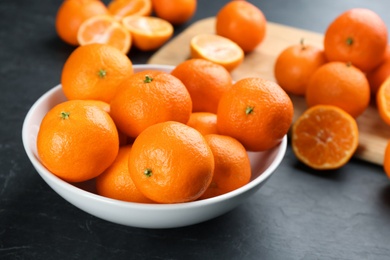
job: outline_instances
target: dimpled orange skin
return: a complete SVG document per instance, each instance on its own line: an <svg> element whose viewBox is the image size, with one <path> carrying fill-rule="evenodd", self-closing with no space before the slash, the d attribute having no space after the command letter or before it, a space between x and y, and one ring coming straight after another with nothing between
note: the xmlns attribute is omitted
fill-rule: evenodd
<svg viewBox="0 0 390 260"><path fill-rule="evenodd" d="M217 118L217 128L219 134L231 136L241 142L248 151L261 151L269 149L279 144L288 131L293 119L293 105L291 100L284 90L276 83L257 77L250 77L239 80L235 83L232 88L223 95L218 106Z"/></svg>
<svg viewBox="0 0 390 260"><path fill-rule="evenodd" d="M101 174L96 178L96 188L99 195L114 199L132 202L145 203L155 203L146 197L137 189L132 180L128 170L128 160L131 150L131 145L127 145L119 148L118 154L114 162Z"/></svg>
<svg viewBox="0 0 390 260"><path fill-rule="evenodd" d="M196 11L197 5L197 0L152 0L152 5L155 12L157 16L175 25L183 24L187 21L192 18Z"/></svg>
<svg viewBox="0 0 390 260"><path fill-rule="evenodd" d="M352 65L341 62L328 62L315 71L308 83L305 96L308 107L310 107L321 104L326 105L333 105L343 109L355 118L356 118L364 112L369 105L370 101L370 89L368 81L364 73L360 70Z"/></svg>
<svg viewBox="0 0 390 260"><path fill-rule="evenodd" d="M230 73L222 66L206 60L200 59L189 59L179 64L172 70L171 74L178 78L183 82L191 96L193 107L192 112L207 112L216 113L217 111L219 101L221 97L232 85L233 80Z"/></svg>
<svg viewBox="0 0 390 260"><path fill-rule="evenodd" d="M76 46L78 45L77 36L78 29L82 22L91 17L97 15L108 14L108 10L102 1L98 0L67 0L62 3L57 12L55 24L56 30L60 38L69 44Z"/></svg>
<svg viewBox="0 0 390 260"><path fill-rule="evenodd" d="M166 121L176 121L184 124L188 122L192 109L192 103L190 95L182 82L171 74L159 71L147 70L134 74L123 82L119 87L115 95L110 104L111 110L111 115L120 131L131 137L136 137L144 130L148 127L154 124ZM148 77L151 82L144 82Z"/></svg>
<svg viewBox="0 0 390 260"><path fill-rule="evenodd" d="M201 196L207 188L212 180L214 168L214 158L211 150L203 136L196 130L184 124L177 122L168 121L151 126L142 132L136 139L133 144L129 159L129 172L137 188L146 196L154 201L161 203L178 203L187 202L195 200Z"/></svg>
<svg viewBox="0 0 390 260"><path fill-rule="evenodd" d="M329 25L324 36L324 48L328 61L335 61L350 62L364 72L367 72L373 69L380 64L386 52L388 37L387 27L383 20L374 12L368 9L360 8L355 8L346 11L334 19Z"/></svg>
<svg viewBox="0 0 390 260"><path fill-rule="evenodd" d="M80 46L73 51L66 61L62 70L61 80L63 92L68 99L99 100L109 103L114 95L119 84L133 73L133 68L132 63L126 55L114 47L103 44L89 44L91 45Z"/></svg>
<svg viewBox="0 0 390 260"><path fill-rule="evenodd" d="M219 11L216 17L216 33L229 39L237 43L242 48L244 52L252 52L263 40L266 33L266 19L261 10L249 2L243 1L230 1Z"/></svg>
<svg viewBox="0 0 390 260"><path fill-rule="evenodd" d="M317 47L301 43L301 44L292 45L283 50L278 56L274 68L274 75L277 82L286 92L297 95L303 96L305 95L307 83L314 71L322 65L326 63L326 58L323 50Z"/></svg>
<svg viewBox="0 0 390 260"><path fill-rule="evenodd" d="M204 136L214 155L215 167L212 180L207 190L202 195L199 199L205 199L221 195L237 189L245 185L250 181L251 175L251 167L248 155L243 145L235 139L229 136L225 136L216 134L210 134Z"/></svg>
<svg viewBox="0 0 390 260"><path fill-rule="evenodd" d="M61 103L50 110L45 116L40 126L37 138L37 149L40 160L45 167L54 174L67 181L74 182L79 182L91 179L102 173L114 161L119 149L119 139L117 130L115 125L109 114L94 104L80 100L74 100Z"/></svg>

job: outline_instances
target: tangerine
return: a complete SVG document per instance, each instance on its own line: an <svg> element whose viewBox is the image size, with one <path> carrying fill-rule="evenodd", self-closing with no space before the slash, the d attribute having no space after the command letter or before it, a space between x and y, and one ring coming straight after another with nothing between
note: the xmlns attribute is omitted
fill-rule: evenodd
<svg viewBox="0 0 390 260"><path fill-rule="evenodd" d="M108 113L99 107L87 101L79 100L69 100L61 103L50 109L43 119L40 126L37 138L37 149L39 157L43 165L51 172L55 175L69 182L80 182L89 180L99 175L110 166L115 159L117 155L119 147L119 140L117 128Z"/></svg>
<svg viewBox="0 0 390 260"><path fill-rule="evenodd" d="M131 150L131 145L127 145L119 148L119 152L113 163L101 174L96 178L96 188L99 195L114 199L132 202L147 203L153 203L153 201L144 196L136 187L133 182L129 173L128 166L128 160Z"/></svg>
<svg viewBox="0 0 390 260"><path fill-rule="evenodd" d="M96 43L77 47L71 54L66 61L62 70L61 78L62 88L66 97L70 100L77 99L84 99L100 100L109 103L114 95L119 84L133 73L133 68L132 63L128 57L122 52L116 48L105 44L100 44Z"/></svg>
<svg viewBox="0 0 390 260"><path fill-rule="evenodd" d="M189 120L192 109L192 103L190 95L182 82L174 76L166 72L150 70L146 70L134 74L128 78L119 86L117 91L110 104L111 110L111 115L120 131L131 137L135 138L148 127L154 124L166 121L176 121L186 124Z"/></svg>
<svg viewBox="0 0 390 260"><path fill-rule="evenodd" d="M306 110L294 123L292 129L292 147L295 154L299 160L308 166L314 169L324 170L335 169L339 168L346 164L353 155L357 148L359 135L358 128L356 121L352 116L337 106L329 105L316 105Z"/></svg>
<svg viewBox="0 0 390 260"><path fill-rule="evenodd" d="M97 43L106 44L113 46L117 48L125 54L127 54L131 47L131 41L132 43L131 35L127 29L120 23L115 20L112 16L106 15L99 15L86 19L80 26L78 31L77 38L79 45L85 45L93 43Z"/></svg>
<svg viewBox="0 0 390 260"><path fill-rule="evenodd" d="M190 59L178 64L171 72L171 74L181 80L186 87L192 99L192 108L193 112L207 112L216 113L217 111L219 101L222 95L232 86L233 82L231 75L223 66L213 63L213 62L201 59Z"/></svg>
<svg viewBox="0 0 390 260"><path fill-rule="evenodd" d="M380 64L384 56L388 42L388 34L386 25L379 15L369 9L361 8L354 8L344 12L334 19L329 25L324 36L324 49L326 56L329 61L334 61L349 62L364 72L367 72L373 69Z"/></svg>
<svg viewBox="0 0 390 260"><path fill-rule="evenodd" d="M91 17L96 15L107 14L108 12L107 8L103 2L99 0L67 0L63 1L58 10L56 15L55 24L56 31L59 37L64 41L69 44L76 46L78 45L77 34L80 25L87 19Z"/></svg>
<svg viewBox="0 0 390 260"><path fill-rule="evenodd" d="M179 203L192 201L198 199L205 191L209 185L212 179L214 168L214 158L211 150L203 136L196 130L184 124L178 122L168 121L150 126L137 137L133 144L129 159L129 172L137 188L146 196L154 201L161 203Z"/></svg>
<svg viewBox="0 0 390 260"><path fill-rule="evenodd" d="M207 112L192 112L190 116L189 120L187 123L188 126L192 127L197 130L203 135L212 134L217 134L217 115L213 113Z"/></svg>
<svg viewBox="0 0 390 260"><path fill-rule="evenodd" d="M216 34L227 38L235 42L242 48L244 52L252 52L263 40L266 33L266 19L262 11L256 6L246 1L231 1L221 8L217 14L216 19Z"/></svg>
<svg viewBox="0 0 390 260"><path fill-rule="evenodd" d="M314 72L317 69L321 66L326 63L325 55L323 50L312 45L304 44L303 39L300 44L291 45L284 49L277 57L274 67L274 75L277 82L286 92L297 95L304 96L306 91L306 87L310 77Z"/></svg>
<svg viewBox="0 0 390 260"><path fill-rule="evenodd" d="M370 90L368 81L364 73L359 69L349 63L339 62L328 62L316 70L311 77L306 90L306 102L309 107L320 104L334 105L343 109L356 118L364 112L370 103Z"/></svg>
<svg viewBox="0 0 390 260"><path fill-rule="evenodd" d="M247 150L254 151L261 151L269 149L279 144L288 131L293 119L293 105L291 99L287 94L277 83L258 77L248 77L238 81L224 94L220 100L217 113L217 128L219 134L231 136L241 142Z"/></svg>
<svg viewBox="0 0 390 260"><path fill-rule="evenodd" d="M205 192L201 195L200 199L212 198L235 190L249 183L251 176L251 167L249 158L245 148L241 143L232 137L215 134L205 135L206 141L210 147L214 157L215 165L212 181Z"/></svg>
<svg viewBox="0 0 390 260"><path fill-rule="evenodd" d="M152 0L153 9L157 17L161 18L175 25L183 24L184 23L192 18L196 11L197 5L197 0Z"/></svg>

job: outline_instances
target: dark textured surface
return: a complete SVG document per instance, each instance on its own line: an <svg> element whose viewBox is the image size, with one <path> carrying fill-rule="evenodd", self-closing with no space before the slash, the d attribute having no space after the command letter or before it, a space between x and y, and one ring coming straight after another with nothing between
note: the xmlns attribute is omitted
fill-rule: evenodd
<svg viewBox="0 0 390 260"><path fill-rule="evenodd" d="M337 171L318 173L305 167L297 161L289 148L282 164L272 178L246 203L225 215L205 223L183 228L163 230L150 230L121 226L98 219L72 206L53 191L39 176L33 168L24 151L21 140L21 132L24 116L36 99L59 82L62 65L73 49L57 38L54 27L55 13L61 1L1 0L0 5L0 119L0 259L212 259L390 259L390 184L381 167L353 159L349 164ZM369 7L382 16L390 28L390 2L386 0L364 1L340 0L295 0L252 1L263 10L268 20L319 32L323 32L330 21L338 14L351 7ZM200 0L197 13L191 22L214 15L226 1L218 0ZM133 50L129 55L134 63L144 63L152 53L143 53ZM177 34L186 27L188 23L175 29Z"/></svg>

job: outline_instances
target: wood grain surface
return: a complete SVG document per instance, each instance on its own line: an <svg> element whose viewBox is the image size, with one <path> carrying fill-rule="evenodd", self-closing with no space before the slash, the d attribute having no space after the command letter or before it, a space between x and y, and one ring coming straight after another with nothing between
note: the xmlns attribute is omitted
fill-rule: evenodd
<svg viewBox="0 0 390 260"><path fill-rule="evenodd" d="M277 56L283 49L292 44L296 44L303 38L306 44L323 47L323 35L321 34L270 22L268 22L266 36L263 42L251 53L246 55L243 63L232 72L233 79L236 80L247 77L254 76L258 76L270 80L275 80L273 70L274 64ZM384 152L388 140L390 140L390 126L386 125L380 118L374 106L370 106L357 120L359 128L359 146L356 152L355 157L375 164L382 165ZM189 58L190 54L189 43L192 37L200 33L215 33L214 26L215 22L215 18L211 17L195 23L164 46L149 59L147 63L154 64L159 64L176 65ZM294 121L306 108L305 99L301 97L290 95L294 105Z"/></svg>

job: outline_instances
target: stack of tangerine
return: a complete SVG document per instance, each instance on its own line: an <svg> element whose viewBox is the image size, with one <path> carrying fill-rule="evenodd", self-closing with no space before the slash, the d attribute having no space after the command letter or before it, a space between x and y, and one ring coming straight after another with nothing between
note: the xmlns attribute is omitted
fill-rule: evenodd
<svg viewBox="0 0 390 260"><path fill-rule="evenodd" d="M56 17L56 30L59 37L67 43L75 46L93 43L103 43L111 45L119 49L124 53L128 53L132 45L142 50L146 51L155 50L164 44L173 34L173 25L181 24L189 20L195 13L197 4L196 0L112 0L107 6L99 0L65 0L59 8ZM153 10L156 15L155 18L151 16Z"/></svg>
<svg viewBox="0 0 390 260"><path fill-rule="evenodd" d="M291 125L293 114L292 102L284 90L275 83L256 77L241 79L233 84L230 73L221 65L202 59L191 59L178 64L170 73L152 70L134 73L131 60L122 52L108 44L91 44L77 47L64 64L61 80L63 91L68 100L57 105L48 112L41 123L37 139L37 151L42 164L55 175L69 182L81 182L95 178L97 191L100 195L127 201L150 203L180 203L217 196L239 188L250 181L251 169L247 151L262 151L270 149L279 144Z"/></svg>
<svg viewBox="0 0 390 260"><path fill-rule="evenodd" d="M296 121L292 128L292 146L295 153L300 160L309 166L316 169L332 169L341 167L351 158L358 146L358 127L355 119L363 113L371 103L376 104L380 116L386 124L390 124L390 80L385 80L390 76L388 34L387 28L384 22L377 14L370 10L361 8L355 8L342 13L329 24L324 36L323 49L302 42L286 48L278 55L274 68L275 79L286 92L304 97L308 108ZM390 177L390 142L385 157L385 169Z"/></svg>

